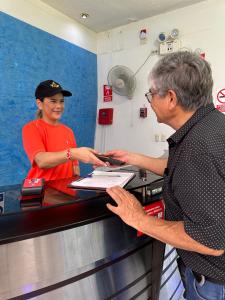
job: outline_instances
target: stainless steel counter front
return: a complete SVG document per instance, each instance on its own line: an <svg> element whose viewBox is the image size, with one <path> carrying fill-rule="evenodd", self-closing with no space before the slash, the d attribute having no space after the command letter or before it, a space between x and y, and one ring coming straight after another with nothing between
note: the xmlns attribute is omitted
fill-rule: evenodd
<svg viewBox="0 0 225 300"><path fill-rule="evenodd" d="M138 237L136 231L122 222L119 218L109 212L105 205L111 199L105 194L85 194L79 193L84 197L76 197L74 201L29 211L0 216L0 259L1 263L0 274L0 299L77 299L85 300L104 299L158 299L164 252L164 244L146 236ZM155 180L154 176L144 184L151 185ZM130 190L140 186L136 181L136 185L130 185Z"/></svg>

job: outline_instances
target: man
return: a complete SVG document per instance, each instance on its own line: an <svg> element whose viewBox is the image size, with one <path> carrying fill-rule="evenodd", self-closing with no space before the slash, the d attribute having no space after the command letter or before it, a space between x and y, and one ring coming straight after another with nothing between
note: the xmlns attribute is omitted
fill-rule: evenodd
<svg viewBox="0 0 225 300"><path fill-rule="evenodd" d="M130 193L119 187L114 187L107 190L118 206L106 205L110 210L118 215L127 224L163 242L175 246L185 266L185 276L187 295L187 299L191 300L200 299L225 299L225 256L224 252L225 246L225 116L216 110L212 102L212 91L213 81L209 64L195 54L187 52L177 52L163 57L152 70L149 79L151 88L146 96L157 117L158 122L166 124L177 131L168 139L169 149L169 159L154 158L135 153L119 150L109 151L108 154L127 163L148 169L153 172L164 176L163 195L166 206L166 220L161 220L146 215L138 201Z"/></svg>

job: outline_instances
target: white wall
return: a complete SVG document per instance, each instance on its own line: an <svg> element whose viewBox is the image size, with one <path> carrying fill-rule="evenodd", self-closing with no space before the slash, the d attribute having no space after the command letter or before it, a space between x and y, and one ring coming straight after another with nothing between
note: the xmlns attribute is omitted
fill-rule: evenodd
<svg viewBox="0 0 225 300"><path fill-rule="evenodd" d="M65 40L83 48L92 52L96 53L97 47L97 34L75 21L52 8L39 0L0 0L0 11L1 11L18 19L54 35Z"/></svg>
<svg viewBox="0 0 225 300"><path fill-rule="evenodd" d="M137 75L137 88L132 100L113 94L113 102L103 102L103 84L107 84L107 75L110 68L118 64L125 65L135 72L144 61L151 51L157 48L156 38L160 32L164 32L168 33L174 28L178 28L180 31L182 47L194 50L200 47L206 54L206 58L211 64L213 72L214 82L214 100L216 105L216 97L217 93L221 88L225 88L225 41L223 34L225 27L225 0L208 0L188 7L163 14L137 22L106 32L98 34L98 69L99 107L114 107L114 120L113 125L105 126L106 127L97 125L96 134L96 142L95 147L101 151L118 148L127 149L155 156L162 156L167 149L167 142L155 142L155 134L164 135L167 137L174 131L166 125L156 123L155 116L145 99L144 94L148 89L147 77L150 70L159 57L156 55L151 57ZM139 37L139 31L146 27L149 33L147 44L140 44ZM145 104L148 108L148 117L144 119L139 118L139 108Z"/></svg>
<svg viewBox="0 0 225 300"><path fill-rule="evenodd" d="M110 68L118 64L125 65L135 72L141 65L152 50L157 49L156 39L159 33L163 31L168 33L174 28L179 28L181 35L182 47L194 50L200 47L206 54L206 58L212 65L214 80L214 93L215 105L217 92L225 86L225 60L224 56L225 50L225 41L223 34L225 27L225 0L208 0L188 7L133 23L110 31L97 34L55 10L39 0L0 0L0 10L12 16L88 50L98 54L98 107L114 107L114 125L104 127L97 125L95 147L102 151L114 148L122 148L157 156L162 155L167 149L167 142L155 142L155 134L168 137L173 131L167 126L157 123L155 116L145 99L144 94L148 89L147 77L150 70L159 57L156 55L151 57L137 75L137 87L132 101L114 94L113 102L103 103L103 84L107 84L107 75ZM139 30L146 27L149 34L147 44L140 44L139 37ZM148 117L144 119L139 119L139 107L148 106Z"/></svg>

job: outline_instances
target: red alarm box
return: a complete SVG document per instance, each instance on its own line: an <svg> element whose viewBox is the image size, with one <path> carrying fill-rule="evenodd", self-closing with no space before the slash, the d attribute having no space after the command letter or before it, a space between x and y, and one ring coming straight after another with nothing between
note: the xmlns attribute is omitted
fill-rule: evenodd
<svg viewBox="0 0 225 300"><path fill-rule="evenodd" d="M99 109L98 124L103 125L111 125L113 122L113 108L102 108L104 109Z"/></svg>
<svg viewBox="0 0 225 300"><path fill-rule="evenodd" d="M140 117L142 118L146 118L147 116L147 107L143 107L141 108L140 109Z"/></svg>

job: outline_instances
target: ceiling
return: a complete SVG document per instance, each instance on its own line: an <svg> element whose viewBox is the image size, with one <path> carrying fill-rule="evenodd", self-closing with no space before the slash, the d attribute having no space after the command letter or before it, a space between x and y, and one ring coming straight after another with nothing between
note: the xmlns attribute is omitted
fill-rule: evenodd
<svg viewBox="0 0 225 300"><path fill-rule="evenodd" d="M116 27L124 25L156 15L193 4L200 2L205 0L110 0L43 0L41 1L82 24L93 31L98 32L106 31ZM90 17L86 19L81 18L81 13L88 13Z"/></svg>

